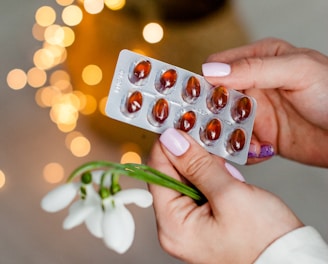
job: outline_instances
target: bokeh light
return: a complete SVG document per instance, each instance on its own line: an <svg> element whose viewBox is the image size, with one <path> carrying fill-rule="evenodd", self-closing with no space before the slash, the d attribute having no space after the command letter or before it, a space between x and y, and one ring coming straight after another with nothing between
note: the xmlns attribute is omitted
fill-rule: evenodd
<svg viewBox="0 0 328 264"><path fill-rule="evenodd" d="M96 85L100 83L102 79L102 70L96 65L90 64L85 67L82 72L82 78L85 83L89 85Z"/></svg>
<svg viewBox="0 0 328 264"><path fill-rule="evenodd" d="M160 42L162 39L164 35L164 31L161 25L157 23L153 22L149 23L143 28L143 36L146 42L151 43L151 44Z"/></svg>
<svg viewBox="0 0 328 264"><path fill-rule="evenodd" d="M47 75L45 71L41 69L34 67L30 69L27 74L27 81L30 86L36 88L43 86L46 83L47 79Z"/></svg>
<svg viewBox="0 0 328 264"><path fill-rule="evenodd" d="M48 6L42 6L37 10L35 16L36 23L43 27L46 27L54 23L56 19L56 13L54 9L52 7Z"/></svg>
<svg viewBox="0 0 328 264"><path fill-rule="evenodd" d="M44 34L45 40L46 41L50 44L53 45L59 45L63 42L65 34L65 33L61 26L57 25L58 24L54 24L52 25L47 27Z"/></svg>
<svg viewBox="0 0 328 264"><path fill-rule="evenodd" d="M24 88L27 83L27 76L25 72L23 70L19 69L12 69L7 75L7 83L10 88L14 90L19 90L23 88Z"/></svg>
<svg viewBox="0 0 328 264"><path fill-rule="evenodd" d="M65 146L69 149L71 148L71 144L73 140L77 137L79 137L83 136L81 132L75 131L71 131L73 132L68 133L65 138Z"/></svg>
<svg viewBox="0 0 328 264"><path fill-rule="evenodd" d="M105 5L110 9L116 11L121 9L125 6L126 2L126 0L105 0Z"/></svg>
<svg viewBox="0 0 328 264"><path fill-rule="evenodd" d="M69 5L64 8L62 12L62 19L65 24L69 26L75 26L79 24L82 21L83 17L83 13L81 9L76 5Z"/></svg>
<svg viewBox="0 0 328 264"><path fill-rule="evenodd" d="M99 110L101 114L106 115L105 109L106 111L106 107L108 96L107 96L103 98L99 101Z"/></svg>
<svg viewBox="0 0 328 264"><path fill-rule="evenodd" d="M80 109L80 112L85 115L89 115L93 113L97 110L97 100L91 95L86 94L84 97L85 101L84 102L84 107Z"/></svg>
<svg viewBox="0 0 328 264"><path fill-rule="evenodd" d="M75 39L75 34L73 30L69 27L62 27L62 28L64 32L64 37L61 44L64 47L68 47L72 45L74 43Z"/></svg>
<svg viewBox="0 0 328 264"><path fill-rule="evenodd" d="M86 137L82 136L77 136L79 137L76 137L72 140L70 145L70 149L73 155L77 157L83 157L89 154L89 153L91 149L91 145L89 141Z"/></svg>
<svg viewBox="0 0 328 264"><path fill-rule="evenodd" d="M75 1L73 0L56 0L57 3L62 6L66 6L70 5Z"/></svg>
<svg viewBox="0 0 328 264"><path fill-rule="evenodd" d="M57 183L63 180L64 176L64 170L63 166L58 163L54 162L51 162L46 165L43 170L43 176L46 181L53 184Z"/></svg>
<svg viewBox="0 0 328 264"><path fill-rule="evenodd" d="M3 188L6 182L6 178L4 173L1 169L0 172L0 189Z"/></svg>
<svg viewBox="0 0 328 264"><path fill-rule="evenodd" d="M127 151L129 152L124 153L121 158L120 163L124 164L127 163L132 163L141 164L142 161L140 155L138 153L131 151Z"/></svg>
<svg viewBox="0 0 328 264"><path fill-rule="evenodd" d="M84 7L86 11L87 12L91 14L97 14L101 12L103 10L104 6L104 0L84 0Z"/></svg>
<svg viewBox="0 0 328 264"><path fill-rule="evenodd" d="M32 28L32 34L35 39L39 41L44 41L44 34L46 27L43 27L36 23L35 23Z"/></svg>

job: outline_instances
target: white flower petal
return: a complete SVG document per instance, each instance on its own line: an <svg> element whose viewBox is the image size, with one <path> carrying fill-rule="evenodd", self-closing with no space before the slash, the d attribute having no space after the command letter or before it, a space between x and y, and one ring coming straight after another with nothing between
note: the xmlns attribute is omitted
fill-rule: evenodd
<svg viewBox="0 0 328 264"><path fill-rule="evenodd" d="M99 204L90 215L86 218L85 223L87 227L87 228L90 232L92 234L98 238L103 238L102 223L104 213L102 209L100 204Z"/></svg>
<svg viewBox="0 0 328 264"><path fill-rule="evenodd" d="M91 172L92 174L92 178L93 182L97 184L98 185L100 185L101 180L102 176L105 171L103 170L95 170ZM111 184L111 177L107 176L105 179L104 184L106 186L110 186Z"/></svg>
<svg viewBox="0 0 328 264"><path fill-rule="evenodd" d="M142 189L126 189L128 190L123 190L115 194L114 198L119 200L126 204L134 203L139 206L144 208L148 207L152 205L153 199L152 195L149 191Z"/></svg>
<svg viewBox="0 0 328 264"><path fill-rule="evenodd" d="M75 197L80 186L80 183L70 182L72 183L67 183L58 187L51 191L42 199L41 204L42 209L48 212L56 212L63 209L71 203Z"/></svg>
<svg viewBox="0 0 328 264"><path fill-rule="evenodd" d="M122 205L116 205L115 208L108 208L105 213L103 220L103 238L106 245L111 249L121 254L125 253L129 249L132 244L134 237L135 226L133 218L130 212Z"/></svg>
<svg viewBox="0 0 328 264"><path fill-rule="evenodd" d="M65 219L63 223L63 228L66 229L70 229L82 223L94 210L95 209L94 206L88 206L82 201L77 201L77 202L73 204L69 211L69 214Z"/></svg>

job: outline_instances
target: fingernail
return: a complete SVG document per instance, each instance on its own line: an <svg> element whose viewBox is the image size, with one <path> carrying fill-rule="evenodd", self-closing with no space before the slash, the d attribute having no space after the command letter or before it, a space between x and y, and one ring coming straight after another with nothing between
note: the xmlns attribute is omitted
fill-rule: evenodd
<svg viewBox="0 0 328 264"><path fill-rule="evenodd" d="M262 158L274 156L275 152L274 154L274 149L272 145L261 145L261 149L259 154L259 158Z"/></svg>
<svg viewBox="0 0 328 264"><path fill-rule="evenodd" d="M245 182L246 181L242 174L241 174L239 170L230 164L226 162L225 165L226 168L232 176L242 182Z"/></svg>
<svg viewBox="0 0 328 264"><path fill-rule="evenodd" d="M188 141L175 129L173 128L169 128L161 135L159 139L162 144L174 155L176 156L180 156L184 154L188 149L190 145Z"/></svg>
<svg viewBox="0 0 328 264"><path fill-rule="evenodd" d="M231 71L231 68L229 64L217 62L210 62L208 63L204 63L202 66L202 71L204 76L213 77L223 77L229 75Z"/></svg>
<svg viewBox="0 0 328 264"><path fill-rule="evenodd" d="M258 153L257 149L257 146L254 144L250 144L248 155L248 158L262 158L271 157L275 155L274 149L272 145L268 144L261 145L260 147L260 151Z"/></svg>

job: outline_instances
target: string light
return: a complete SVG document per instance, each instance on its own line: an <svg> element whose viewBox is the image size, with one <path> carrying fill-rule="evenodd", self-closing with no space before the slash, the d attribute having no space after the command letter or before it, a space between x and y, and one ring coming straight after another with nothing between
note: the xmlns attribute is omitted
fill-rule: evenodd
<svg viewBox="0 0 328 264"><path fill-rule="evenodd" d="M0 189L3 188L6 182L6 178L4 173L1 169L0 172Z"/></svg>
<svg viewBox="0 0 328 264"><path fill-rule="evenodd" d="M27 73L20 69L14 69L9 72L7 76L7 83L10 88L16 90L24 88L27 84L36 89L35 100L40 107L48 108L50 118L56 125L59 130L70 135L65 142L66 146L75 157L82 157L88 155L91 149L91 144L89 140L80 133L75 131L78 119L80 114L89 115L98 110L101 114L105 115L105 108L107 97L104 97L98 101L94 96L74 89L68 72L62 69L52 70L66 61L68 51L66 48L74 44L75 40L75 33L72 27L79 25L83 19L83 12L80 6L84 7L85 11L91 14L96 14L101 12L105 6L112 10L121 10L126 4L126 0L56 0L57 4L63 7L59 10L63 25L56 24L58 15L53 7L49 6L43 6L37 9L35 13L35 23L32 29L32 34L35 39L43 43L42 47L35 51L33 57L34 66L29 69ZM89 64L83 68L81 78L84 83L90 86L97 86L103 79L103 73L101 68L94 64ZM149 23L143 29L142 33L146 42L151 43L157 43L162 40L164 33L163 28L157 23ZM132 148L125 150L122 156L122 162L133 162L137 163L141 162L141 158L137 149ZM49 182L54 182L57 180L47 172L50 168L54 168L60 172L60 164L51 163L46 166L44 170L44 177ZM0 170L0 184L4 174ZM138 53L144 53L139 48Z"/></svg>
<svg viewBox="0 0 328 264"><path fill-rule="evenodd" d="M14 90L19 90L23 88L24 88L27 83L27 76L25 72L23 70L19 69L14 69L10 71L7 76L7 83L10 88Z"/></svg>
<svg viewBox="0 0 328 264"><path fill-rule="evenodd" d="M43 170L43 176L46 181L53 184L57 183L63 180L64 176L64 170L63 166L58 163L54 162L51 162L46 165Z"/></svg>
<svg viewBox="0 0 328 264"><path fill-rule="evenodd" d="M145 40L146 41L153 44L161 41L164 35L164 31L161 25L157 23L153 22L146 24L143 30L143 36Z"/></svg>
<svg viewBox="0 0 328 264"><path fill-rule="evenodd" d="M97 85L102 79L102 71L99 66L91 64L92 65L88 65L83 69L82 74L82 78L85 83L89 85Z"/></svg>

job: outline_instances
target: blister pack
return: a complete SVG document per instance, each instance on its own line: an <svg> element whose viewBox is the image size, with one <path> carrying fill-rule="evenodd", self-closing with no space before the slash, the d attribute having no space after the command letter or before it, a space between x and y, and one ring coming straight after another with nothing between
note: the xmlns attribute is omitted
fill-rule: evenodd
<svg viewBox="0 0 328 264"><path fill-rule="evenodd" d="M122 50L119 56L111 85L106 107L106 114L111 118L157 133L163 133L167 128L174 127L188 133L209 152L239 164L246 164L249 146L255 117L256 105L255 99L235 90L220 86L214 87L206 81L204 77L179 67L127 50Z"/></svg>

